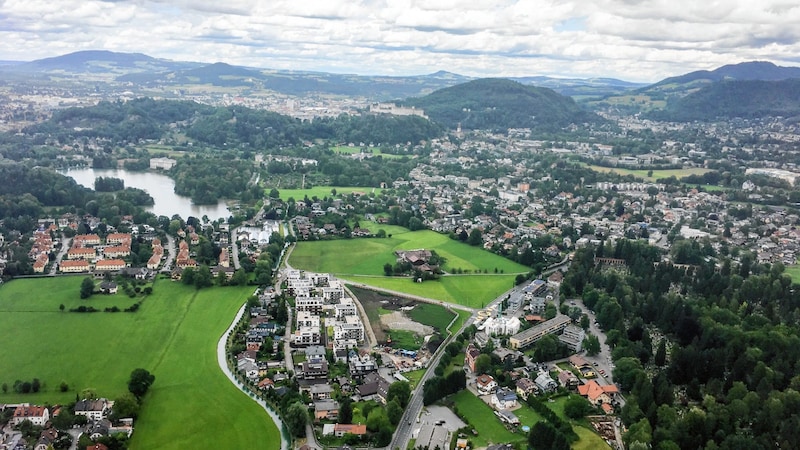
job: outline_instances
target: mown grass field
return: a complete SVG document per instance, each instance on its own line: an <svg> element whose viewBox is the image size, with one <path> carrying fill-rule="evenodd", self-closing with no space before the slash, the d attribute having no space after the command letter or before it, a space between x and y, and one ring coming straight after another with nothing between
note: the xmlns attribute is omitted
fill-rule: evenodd
<svg viewBox="0 0 800 450"><path fill-rule="evenodd" d="M691 175L702 175L710 171L710 169L698 168L679 169L659 170L652 170L652 176L648 176L648 170L617 168L611 168L594 165L588 165L589 168L597 172L609 173L607 172L616 173L622 175L632 175L650 182L654 182L660 179L674 176L678 179Z"/></svg>
<svg viewBox="0 0 800 450"><path fill-rule="evenodd" d="M786 273L791 276L792 279L794 283L800 283L800 265L792 265L794 266L789 266L785 268L785 273Z"/></svg>
<svg viewBox="0 0 800 450"><path fill-rule="evenodd" d="M332 191L334 188L338 194L335 196L346 195L353 193L357 193L368 194L374 192L377 196L382 190L381 188L363 187L350 187L328 186L315 186L308 189L279 189L280 198L287 201L290 197L298 201L302 201L306 195L310 199L316 196L320 200L326 197L333 197Z"/></svg>
<svg viewBox="0 0 800 450"><path fill-rule="evenodd" d="M59 277L11 281L0 288L0 326L4 331L4 341L0 349L0 381L12 385L16 379L29 380L36 377L43 382L43 390L37 394L0 394L0 403L26 402L55 404L73 401L77 393L89 387L99 395L113 399L127 391L127 380L132 370L139 367L147 369L157 377L146 398L131 443L130 449L249 448L260 442L267 443L272 449L280 446L278 430L262 409L234 386L219 369L216 356L216 344L238 309L251 293L252 288L213 288L199 291L167 280L157 280L153 293L136 313L99 313L87 314L60 312L59 305L63 303L67 309L83 304L104 307L103 302L121 303L123 296L95 296L85 301L78 299L82 277ZM58 392L58 385L63 381L69 384L69 392Z"/></svg>
<svg viewBox="0 0 800 450"><path fill-rule="evenodd" d="M410 231L401 227L394 227L391 232L386 227L387 234L392 234L391 238L377 238L345 239L310 242L299 242L291 255L290 264L294 267L311 271L359 275L384 275L383 266L387 263L394 264L397 259L393 251L400 250L424 249L433 250L446 259L443 269L448 272L458 269L472 271L485 271L490 274L494 274L495 269L505 274L525 273L530 269L493 253L451 239L447 236L430 230ZM374 226L362 220L362 226ZM379 228L385 226L374 224Z"/></svg>
<svg viewBox="0 0 800 450"><path fill-rule="evenodd" d="M351 155L350 154L362 153L362 148L357 146L352 147L346 146L335 146L330 149L336 153ZM378 148L368 148L364 153L370 153L374 156L380 156L383 158L394 158L411 157L414 155L399 155L384 153Z"/></svg>
<svg viewBox="0 0 800 450"><path fill-rule="evenodd" d="M431 326L441 333L445 333L447 328L450 323L457 315L442 306L428 303L418 303L408 314L413 321L423 324Z"/></svg>

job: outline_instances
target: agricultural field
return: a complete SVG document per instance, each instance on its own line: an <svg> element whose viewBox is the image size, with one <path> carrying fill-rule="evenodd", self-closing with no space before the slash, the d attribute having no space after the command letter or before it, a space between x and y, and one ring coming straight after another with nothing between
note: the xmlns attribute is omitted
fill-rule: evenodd
<svg viewBox="0 0 800 450"><path fill-rule="evenodd" d="M652 170L652 176L648 176L648 170L617 168L611 168L594 165L589 165L588 167L597 172L610 173L616 173L620 175L631 175L649 182L654 182L660 179L674 176L678 179L691 175L702 175L712 170L709 169L699 168L678 169L656 170Z"/></svg>
<svg viewBox="0 0 800 450"><path fill-rule="evenodd" d="M500 273L507 274L528 273L528 268L493 253L451 239L447 236L430 230L410 231L401 227L390 228L375 224L379 228L384 228L391 238L377 238L345 239L310 242L298 242L290 257L290 265L296 268L317 272L358 275L384 275L383 268L385 263L395 264L396 258L394 251L399 250L425 249L433 250L446 259L443 269L448 272L458 269L471 272L484 271L489 274ZM363 220L362 226L371 227L374 226ZM346 259L341 255L349 255Z"/></svg>
<svg viewBox="0 0 800 450"><path fill-rule="evenodd" d="M81 277L57 277L15 280L0 286L0 326L4 331L5 340L0 349L0 381L11 385L16 380L40 379L44 386L38 394L0 394L0 403L28 402L53 404L74 401L77 392L87 389L112 399L126 392L129 373L137 367L145 368L156 376L155 382L146 397L130 446L132 450L154 448L162 449L252 447L254 442L268 442L278 449L280 440L278 430L262 409L234 386L219 369L216 354L217 341L253 288L226 287L201 290L164 280L156 280L153 292L136 313L79 313L61 312L59 306L64 303L66 310L81 305L91 305L101 309L114 304L122 305L123 295L103 296L97 294L86 300L79 300ZM63 393L57 388L62 381L69 385L69 390Z"/></svg>
<svg viewBox="0 0 800 450"><path fill-rule="evenodd" d="M351 193L359 193L364 194L375 193L377 196L382 190L381 188L363 187L351 187L329 186L316 186L306 189L279 189L280 197L283 201L293 197L297 201L303 200L306 195L310 199L316 196L319 200L328 197L332 197L332 190L335 189L338 195L348 195Z"/></svg>

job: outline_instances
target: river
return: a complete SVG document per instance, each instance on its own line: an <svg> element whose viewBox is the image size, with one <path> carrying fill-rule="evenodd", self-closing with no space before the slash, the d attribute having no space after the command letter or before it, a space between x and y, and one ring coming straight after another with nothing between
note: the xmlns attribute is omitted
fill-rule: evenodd
<svg viewBox="0 0 800 450"><path fill-rule="evenodd" d="M191 198L175 194L174 190L175 184L174 180L165 175L151 172L135 172L122 169L72 169L61 173L72 178L81 185L94 189L94 182L97 177L111 177L123 180L125 187L135 187L146 191L154 198L154 206L144 208L158 216L163 215L171 218L176 213L186 220L190 215L200 219L205 215L211 220L222 218L227 218L231 215L224 200L214 205L196 205L192 203Z"/></svg>

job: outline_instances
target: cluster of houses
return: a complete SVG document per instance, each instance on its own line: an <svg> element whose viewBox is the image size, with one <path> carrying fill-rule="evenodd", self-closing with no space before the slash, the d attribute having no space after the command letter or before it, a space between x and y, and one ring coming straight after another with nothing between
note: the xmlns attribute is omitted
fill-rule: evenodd
<svg viewBox="0 0 800 450"><path fill-rule="evenodd" d="M59 262L59 273L80 273L93 271L99 273L116 272L126 267L127 263L124 258L129 257L131 252L131 233L109 233L104 240L97 234L76 235L72 240L72 246L67 252L64 259Z"/></svg>
<svg viewBox="0 0 800 450"><path fill-rule="evenodd" d="M17 427L26 421L35 426L42 427L43 429L36 443L27 443L19 433L0 433L0 449L16 450L21 449L47 450L53 448L56 441L64 438L64 434L51 427L51 420L62 412L62 408L58 406L50 407L23 403L14 405L0 405L0 409L13 408L13 413L9 421L10 426ZM95 398L76 401L73 412L74 416L82 416L86 418L86 424L82 426L81 431L94 441L104 436L123 434L130 437L133 432L133 419L127 418L121 419L118 425L113 424L108 418L114 403L104 398ZM89 448L95 450L108 450L103 444L92 444Z"/></svg>
<svg viewBox="0 0 800 450"><path fill-rule="evenodd" d="M287 282L287 293L295 298L295 331L292 337L292 345L296 346L323 345L322 325L333 331L332 336L325 336L326 344L330 338L331 347L335 354L345 354L349 349L358 347L365 340L365 328L360 318L356 304L346 293L343 284L329 274L309 273L297 270L290 270L286 272Z"/></svg>

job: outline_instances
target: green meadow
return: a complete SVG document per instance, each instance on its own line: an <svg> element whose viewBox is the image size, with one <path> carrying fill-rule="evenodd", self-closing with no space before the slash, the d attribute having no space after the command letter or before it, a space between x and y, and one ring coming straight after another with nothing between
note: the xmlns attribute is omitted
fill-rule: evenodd
<svg viewBox="0 0 800 450"><path fill-rule="evenodd" d="M382 158L386 158L395 159L405 157L412 157L415 155L397 155L388 153L384 153L378 148L370 148L364 149L361 147L353 146L355 147L345 146L335 146L330 149L336 153L349 155L353 154L360 153L365 149L365 153L369 153L373 156L381 156Z"/></svg>
<svg viewBox="0 0 800 450"><path fill-rule="evenodd" d="M302 201L306 195L310 199L316 196L320 200L326 197L333 197L332 190L335 189L337 193L336 196L347 195L351 193L369 194L374 192L377 196L382 190L381 188L365 187L351 187L329 186L316 186L306 189L278 189L280 194L280 198L285 201L292 197L297 201Z"/></svg>
<svg viewBox="0 0 800 450"><path fill-rule="evenodd" d="M526 267L482 249L452 240L448 236L428 230L411 232L401 227L380 225L362 220L362 226L376 229L384 228L393 237L381 238L343 239L307 242L298 242L291 255L289 263L292 267L315 272L327 272L349 281L476 308L480 308L513 286L515 274L528 272ZM447 260L442 269L451 273L459 269L471 273L460 275L447 275L438 280L415 283L408 277L384 277L383 265L387 263L394 264L396 260L395 250L432 249Z"/></svg>
<svg viewBox="0 0 800 450"><path fill-rule="evenodd" d="M701 168L673 169L657 170L653 170L651 176L648 176L648 170L640 169L611 168L594 165L589 165L588 167L596 172L611 173L615 173L621 175L632 175L650 182L654 182L660 179L674 176L678 179L691 175L702 175L712 170Z"/></svg>
<svg viewBox="0 0 800 450"><path fill-rule="evenodd" d="M83 389L92 389L97 395L113 399L127 391L127 380L132 370L140 367L149 370L157 379L144 399L131 444L130 449L241 448L254 447L256 442L269 443L269 448L280 448L279 431L263 410L230 382L218 367L216 349L218 340L253 289L249 287L209 288L201 291L167 280L157 280L153 292L136 313L80 313L60 312L59 305L64 304L66 309L81 305L90 305L101 309L107 306L122 306L131 300L120 294L108 296L95 295L85 301L78 298L82 276L15 280L0 286L0 326L4 331L4 341L0 349L0 382L12 385L17 380L40 379L44 386L38 394L0 394L0 403L24 402L57 404L71 402ZM62 381L70 386L64 394L57 388Z"/></svg>
<svg viewBox="0 0 800 450"><path fill-rule="evenodd" d="M792 279L794 283L800 283L800 265L792 265L794 266L789 266L785 268L785 273L786 273L791 276Z"/></svg>
<svg viewBox="0 0 800 450"><path fill-rule="evenodd" d="M451 239L447 236L430 230L410 231L402 227L378 225L367 221L361 221L360 225L375 230L384 228L387 234L392 234L391 238L342 239L310 242L298 242L292 253L290 263L294 267L311 271L358 275L384 275L383 268L385 263L395 264L396 259L395 250L432 249L447 260L442 269L449 272L459 268L472 272L485 270L489 274L494 274L495 269L506 274L528 273L528 268L493 253Z"/></svg>

